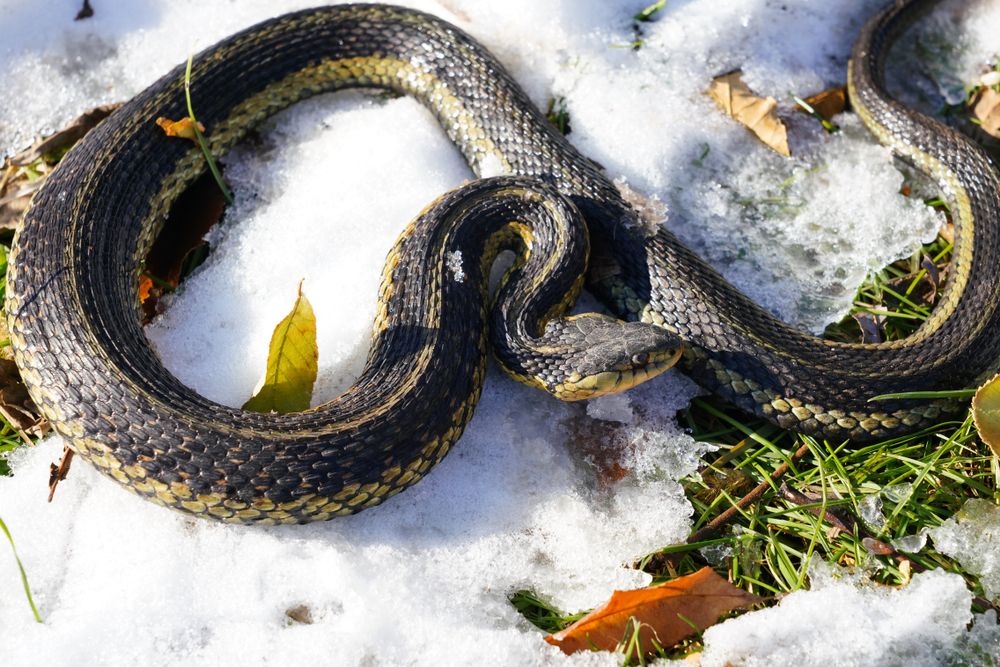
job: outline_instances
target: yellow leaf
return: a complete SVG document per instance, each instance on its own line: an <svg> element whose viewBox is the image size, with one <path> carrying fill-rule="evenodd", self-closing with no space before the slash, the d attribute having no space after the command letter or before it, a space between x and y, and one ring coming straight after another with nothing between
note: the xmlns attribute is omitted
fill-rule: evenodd
<svg viewBox="0 0 1000 667"><path fill-rule="evenodd" d="M790 156L786 127L778 118L775 112L777 104L773 97L761 98L755 95L742 80L740 70L714 78L707 92L728 115L750 129L768 146L785 156Z"/></svg>
<svg viewBox="0 0 1000 667"><path fill-rule="evenodd" d="M197 142L197 137L194 128L194 124L189 117L184 117L177 121L172 121L163 117L156 118L156 124L162 128L168 137L176 137L188 139ZM204 133L205 129L204 125L198 122L197 126L199 132Z"/></svg>
<svg viewBox="0 0 1000 667"><path fill-rule="evenodd" d="M266 372L263 384L253 397L244 404L243 409L252 411L286 413L309 409L313 387L317 374L318 353L316 339L316 321L312 307L302 291L302 283L300 282L296 300L289 314L276 326L271 339Z"/></svg>
<svg viewBox="0 0 1000 667"><path fill-rule="evenodd" d="M558 646L567 654L582 650L614 650L634 623L640 623L640 642L642 653L647 654L654 652L653 642L662 647L671 647L687 636L700 632L714 624L722 614L760 602L761 598L735 587L707 566L697 572L656 586L628 591L615 591L607 602L560 632L544 637L548 643Z"/></svg>
<svg viewBox="0 0 1000 667"><path fill-rule="evenodd" d="M1000 378L998 374L977 389L972 401L972 411L974 422L980 438L989 446L995 455L1000 456Z"/></svg>
<svg viewBox="0 0 1000 667"><path fill-rule="evenodd" d="M994 137L1000 138L1000 92L989 86L983 86L977 95L974 99L973 113L980 122L983 130Z"/></svg>

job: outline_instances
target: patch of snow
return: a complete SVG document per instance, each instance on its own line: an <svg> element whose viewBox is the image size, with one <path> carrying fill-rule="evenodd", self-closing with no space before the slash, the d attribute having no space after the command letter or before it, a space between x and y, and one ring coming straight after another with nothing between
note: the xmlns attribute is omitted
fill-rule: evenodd
<svg viewBox="0 0 1000 667"><path fill-rule="evenodd" d="M969 499L958 513L938 527L928 531L936 549L946 555L954 558L967 570L978 577L986 597L994 601L1000 600L1000 506L986 499Z"/></svg>
<svg viewBox="0 0 1000 667"><path fill-rule="evenodd" d="M611 394L587 401L587 415L595 419L626 424L631 424L634 420L634 415L629 397L627 394Z"/></svg>
<svg viewBox="0 0 1000 667"><path fill-rule="evenodd" d="M453 452L418 485L376 509L322 525L262 529L225 526L192 520L139 501L79 462L50 505L43 502L49 466L62 447L55 437L13 456L14 477L0 480L0 511L13 532L46 623L33 624L10 551L0 547L0 625L6 664L313 663L320 654L346 664L618 664L607 654L565 657L511 608L508 593L530 587L568 611L592 607L616 588L640 587L650 579L620 564L687 536L691 509L677 480L696 471L705 448L680 431L673 417L697 391L686 378L668 373L620 398L568 406L490 372L476 416ZM788 320L817 331L845 310L863 274L911 251L934 231L939 219L917 201L897 195L904 177L850 114L837 118L844 132L830 137L805 117L791 119L794 159L781 159L713 107L703 91L713 76L739 65L755 91L783 100L841 82L854 33L881 0L842 3L835 12L807 0L745 3L736 9L706 0L668 3L656 22L644 25L642 50L614 48L634 40L631 19L649 0L422 1L409 3L456 21L494 51L540 107L553 95L565 95L572 122L571 141L645 196L670 208L669 226L755 299ZM269 337L305 277L317 316L320 369L314 401L328 401L349 386L364 364L384 256L405 224L430 201L472 174L428 113L409 99L382 101L354 93L308 100L266 123L260 144L240 146L224 162L238 201L213 233L212 253L147 332L171 372L211 399L236 407L249 397L266 360ZM216 5L190 0L95 3L95 17L74 23L78 0L0 0L0 154L7 154L96 104L126 99L193 52L263 18L313 4L313 0L254 0ZM707 660L734 661L799 644L807 661L879 643L903 657L991 635L983 616L967 636L969 594L955 575L915 574L912 586L892 593L839 584L790 595L774 610L751 613L706 633ZM993 33L960 23L983 61ZM983 25L997 25L1000 10L972 0ZM307 605L315 623L306 626L287 619L287 609ZM836 631L817 633L839 603Z"/></svg>
<svg viewBox="0 0 1000 667"><path fill-rule="evenodd" d="M732 619L710 628L704 634L706 646L701 663L704 667L715 667L730 664L746 667L797 667L801 665L899 665L988 664L985 660L1000 653L1000 634L995 613L974 616L971 611L972 597L961 576L938 570L915 574L908 585L897 589L873 584L862 577L843 576L839 569L814 558L810 566L811 590L794 592L785 596L777 606ZM975 618L972 632L966 632L966 627Z"/></svg>
<svg viewBox="0 0 1000 667"><path fill-rule="evenodd" d="M454 252L448 253L446 257L446 265L451 274L453 279L458 282L463 282L465 279L465 274L462 265L462 254L459 250Z"/></svg>

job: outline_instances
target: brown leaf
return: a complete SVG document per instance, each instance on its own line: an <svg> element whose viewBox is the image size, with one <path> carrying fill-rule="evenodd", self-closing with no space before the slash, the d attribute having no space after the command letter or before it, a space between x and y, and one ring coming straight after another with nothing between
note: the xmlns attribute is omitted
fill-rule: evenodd
<svg viewBox="0 0 1000 667"><path fill-rule="evenodd" d="M1000 93L991 86L982 86L973 101L973 113L980 122L980 127L987 133L996 138L1000 138Z"/></svg>
<svg viewBox="0 0 1000 667"><path fill-rule="evenodd" d="M88 132L122 104L114 103L99 106L85 112L69 123L66 127L47 138L38 142L30 148L10 158L10 164L17 166L26 166L47 155L61 150L70 148Z"/></svg>
<svg viewBox="0 0 1000 667"><path fill-rule="evenodd" d="M94 16L94 11L89 0L83 0L83 5L73 20L78 21Z"/></svg>
<svg viewBox="0 0 1000 667"><path fill-rule="evenodd" d="M842 86L826 90L806 98L804 101L820 116L824 119L829 121L832 117L844 111L846 107L847 100L846 87Z"/></svg>
<svg viewBox="0 0 1000 667"><path fill-rule="evenodd" d="M25 386L22 381L16 365L12 360L0 357L0 412L18 431L20 437L27 442L31 443L31 437L38 438L45 434L48 430L49 426L47 421L40 413L30 397Z"/></svg>
<svg viewBox="0 0 1000 667"><path fill-rule="evenodd" d="M30 203L33 194L33 190L26 193L18 192L11 196L0 199L0 229L12 230L16 230L20 224L24 214Z"/></svg>
<svg viewBox="0 0 1000 667"><path fill-rule="evenodd" d="M756 96L741 79L741 74L739 70L714 78L708 90L709 95L718 103L727 114L751 130L767 145L782 155L790 156L786 128L775 112L777 104L775 99L771 97L763 98Z"/></svg>
<svg viewBox="0 0 1000 667"><path fill-rule="evenodd" d="M60 482L66 479L74 456L74 451L67 446L64 446L62 458L58 464L50 464L49 491L48 502L52 502L57 487Z"/></svg>
<svg viewBox="0 0 1000 667"><path fill-rule="evenodd" d="M156 124L162 128L168 137L176 137L188 139L197 143L197 136L194 129L194 124L189 117L184 117L177 121L173 121L163 117L156 118ZM199 132L204 133L206 128L198 121L197 128Z"/></svg>
<svg viewBox="0 0 1000 667"><path fill-rule="evenodd" d="M861 343L868 344L877 343L881 343L883 339L881 331L881 317L865 312L852 313L852 317L859 325L861 332Z"/></svg>
<svg viewBox="0 0 1000 667"><path fill-rule="evenodd" d="M300 604L286 610L285 613L290 622L306 625L310 625L314 622L311 610L309 606L304 604Z"/></svg>
<svg viewBox="0 0 1000 667"><path fill-rule="evenodd" d="M875 555L891 555L895 553L895 549L890 544L872 537L864 537L862 540L862 544L869 553Z"/></svg>
<svg viewBox="0 0 1000 667"><path fill-rule="evenodd" d="M641 623L640 644L642 652L647 654L655 651L654 642L661 647L671 647L686 637L702 631L715 623L721 615L738 608L745 608L761 602L760 598L734 586L714 572L711 568L705 567L697 572L657 586L628 591L615 591L607 602L562 631L546 637L546 641L561 648L566 654L593 649L614 650L633 622Z"/></svg>
<svg viewBox="0 0 1000 667"><path fill-rule="evenodd" d="M225 199L209 173L197 179L179 196L170 209L168 220L154 242L145 260L144 271L139 284L139 299L143 306L145 323L155 315L157 301L164 293L177 287L183 277L183 271L193 253L206 244L203 237L220 219L225 207Z"/></svg>

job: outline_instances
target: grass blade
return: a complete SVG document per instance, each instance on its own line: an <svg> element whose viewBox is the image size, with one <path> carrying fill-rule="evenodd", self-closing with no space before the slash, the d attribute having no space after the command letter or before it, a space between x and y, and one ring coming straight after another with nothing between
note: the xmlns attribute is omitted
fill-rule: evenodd
<svg viewBox="0 0 1000 667"><path fill-rule="evenodd" d="M0 517L0 530L2 530L10 543L20 574L24 590L30 607L37 623L43 623L33 599L25 570L19 557L16 551L16 547L11 534L4 521Z"/></svg>

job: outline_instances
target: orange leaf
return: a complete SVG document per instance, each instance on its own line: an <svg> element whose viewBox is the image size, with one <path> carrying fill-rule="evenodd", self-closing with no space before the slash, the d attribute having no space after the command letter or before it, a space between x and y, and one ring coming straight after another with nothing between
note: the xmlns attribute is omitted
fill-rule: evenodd
<svg viewBox="0 0 1000 667"><path fill-rule="evenodd" d="M561 648L566 654L593 649L614 650L623 639L633 620L641 624L640 635L641 649L646 655L654 651L653 640L661 647L671 647L687 636L700 632L714 624L722 614L760 602L761 598L735 587L707 566L697 572L656 586L628 591L615 591L606 603L560 632L545 637L546 641Z"/></svg>
<svg viewBox="0 0 1000 667"><path fill-rule="evenodd" d="M188 139L192 141L197 141L197 137L194 129L194 124L189 117L185 117L177 121L173 121L163 117L156 118L156 124L162 128L168 137L176 137ZM199 132L204 133L206 129L199 121L197 125Z"/></svg>
<svg viewBox="0 0 1000 667"><path fill-rule="evenodd" d="M790 155L786 127L778 118L775 111L777 103L773 97L763 98L756 96L742 80L740 70L714 78L707 92L727 114L754 132L765 144L786 157Z"/></svg>
<svg viewBox="0 0 1000 667"><path fill-rule="evenodd" d="M806 98L804 101L822 118L829 121L832 117L844 111L846 107L847 98L845 85L827 90L826 90Z"/></svg>

